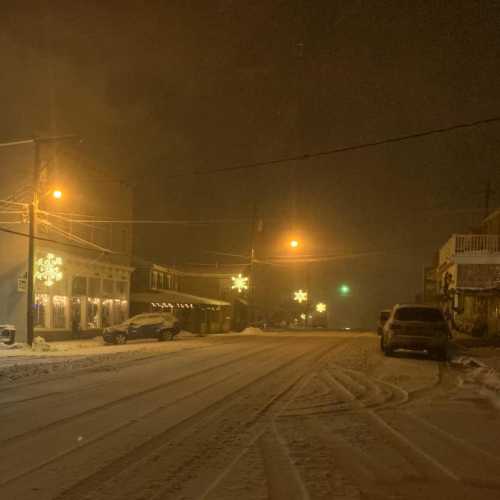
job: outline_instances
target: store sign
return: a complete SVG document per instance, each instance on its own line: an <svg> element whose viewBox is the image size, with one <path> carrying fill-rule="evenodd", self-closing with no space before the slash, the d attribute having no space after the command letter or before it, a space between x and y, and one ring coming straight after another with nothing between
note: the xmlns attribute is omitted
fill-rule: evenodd
<svg viewBox="0 0 500 500"><path fill-rule="evenodd" d="M36 261L35 272L34 278L42 282L49 287L58 281L62 280L63 274L61 269L62 263L62 258L55 255L51 253L47 253L45 257L40 258Z"/></svg>

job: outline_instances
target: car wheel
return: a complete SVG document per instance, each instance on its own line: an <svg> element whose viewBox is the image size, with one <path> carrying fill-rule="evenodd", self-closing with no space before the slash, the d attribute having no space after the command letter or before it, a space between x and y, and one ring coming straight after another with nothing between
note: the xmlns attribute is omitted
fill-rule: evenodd
<svg viewBox="0 0 500 500"><path fill-rule="evenodd" d="M159 333L158 338L158 340L161 342L165 342L165 340L174 340L175 334L172 330L163 330Z"/></svg>
<svg viewBox="0 0 500 500"><path fill-rule="evenodd" d="M107 336L103 336L103 340L106 344L110 344L114 343L114 339L111 337Z"/></svg>
<svg viewBox="0 0 500 500"><path fill-rule="evenodd" d="M122 345L126 343L127 341L127 337L125 333L116 333L113 340L116 345Z"/></svg>

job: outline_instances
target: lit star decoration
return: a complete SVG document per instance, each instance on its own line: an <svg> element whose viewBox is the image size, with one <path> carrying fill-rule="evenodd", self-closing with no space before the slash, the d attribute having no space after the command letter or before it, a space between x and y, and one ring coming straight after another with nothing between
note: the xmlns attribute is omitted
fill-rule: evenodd
<svg viewBox="0 0 500 500"><path fill-rule="evenodd" d="M318 313L322 313L326 312L326 304L319 302L321 303L316 304L316 310Z"/></svg>
<svg viewBox="0 0 500 500"><path fill-rule="evenodd" d="M46 286L50 287L56 282L61 280L63 276L61 268L62 264L62 257L56 257L53 253L48 253L45 257L39 258L36 262L36 266L35 279L43 282Z"/></svg>
<svg viewBox="0 0 500 500"><path fill-rule="evenodd" d="M294 300L300 303L304 302L308 300L308 295L307 291L300 290L294 292Z"/></svg>
<svg viewBox="0 0 500 500"><path fill-rule="evenodd" d="M248 277L244 277L241 273L239 275L231 278L233 282L232 287L230 288L238 290L238 293L240 293L244 290L248 290L248 281L249 281Z"/></svg>

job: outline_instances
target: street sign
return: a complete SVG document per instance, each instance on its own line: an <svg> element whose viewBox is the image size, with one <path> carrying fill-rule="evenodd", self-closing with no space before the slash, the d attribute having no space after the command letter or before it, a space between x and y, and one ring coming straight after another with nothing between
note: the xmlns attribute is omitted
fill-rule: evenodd
<svg viewBox="0 0 500 500"><path fill-rule="evenodd" d="M21 277L17 279L17 291L23 293L27 291L27 277Z"/></svg>

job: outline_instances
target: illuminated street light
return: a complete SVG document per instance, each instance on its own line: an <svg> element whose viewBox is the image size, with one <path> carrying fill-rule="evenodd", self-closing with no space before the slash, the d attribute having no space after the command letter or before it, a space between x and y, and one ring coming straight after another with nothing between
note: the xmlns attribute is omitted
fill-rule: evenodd
<svg viewBox="0 0 500 500"><path fill-rule="evenodd" d="M307 291L300 290L294 292L294 300L298 302L299 304L308 300L308 295Z"/></svg>
<svg viewBox="0 0 500 500"><path fill-rule="evenodd" d="M346 296L350 294L351 289L350 289L349 285L345 284L342 284L339 288L339 292L342 296Z"/></svg>
<svg viewBox="0 0 500 500"><path fill-rule="evenodd" d="M322 313L326 312L327 306L326 308L326 304L319 302L321 303L316 304L316 310L318 313Z"/></svg>
<svg viewBox="0 0 500 500"><path fill-rule="evenodd" d="M249 278L244 276L243 277L241 273L237 275L239 276L235 276L231 278L233 283L231 288L234 289L238 290L238 293L240 293L244 290L248 290L248 286Z"/></svg>
<svg viewBox="0 0 500 500"><path fill-rule="evenodd" d="M296 239L290 241L290 247L294 249L298 248L299 244L299 243Z"/></svg>
<svg viewBox="0 0 500 500"><path fill-rule="evenodd" d="M62 191L57 189L52 192L52 196L56 199L61 199L62 197Z"/></svg>

